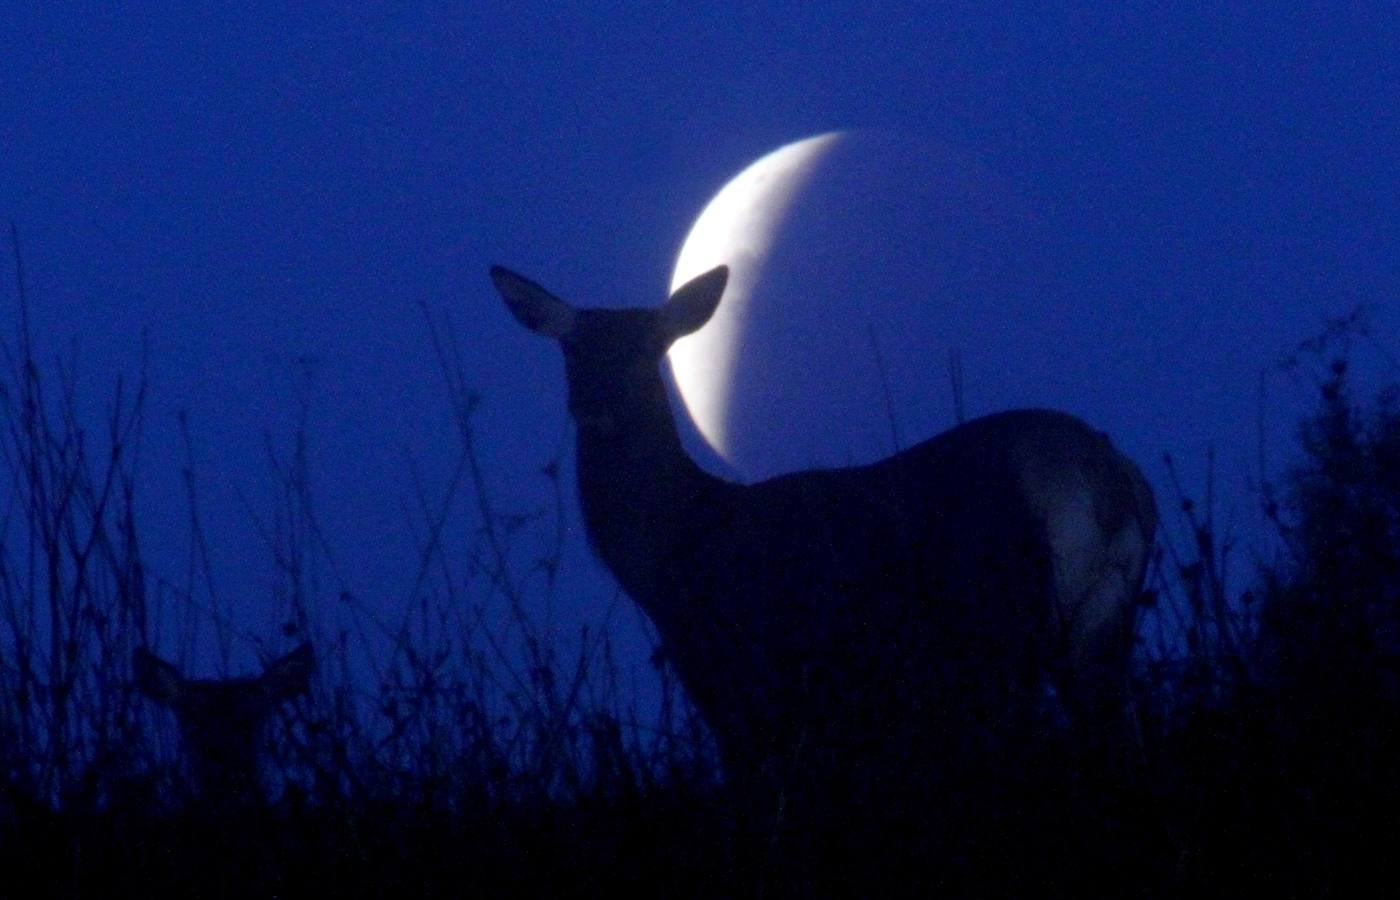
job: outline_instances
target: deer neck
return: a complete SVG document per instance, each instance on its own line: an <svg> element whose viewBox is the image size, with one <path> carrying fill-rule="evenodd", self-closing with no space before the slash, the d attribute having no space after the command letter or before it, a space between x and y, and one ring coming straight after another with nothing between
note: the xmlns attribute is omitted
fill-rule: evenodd
<svg viewBox="0 0 1400 900"><path fill-rule="evenodd" d="M614 395L627 400L602 413L577 413L577 472L582 510L588 535L598 554L632 598L643 605L658 592L660 571L689 519L686 508L724 483L703 471L684 451L664 386L659 374L644 385L632 385Z"/></svg>

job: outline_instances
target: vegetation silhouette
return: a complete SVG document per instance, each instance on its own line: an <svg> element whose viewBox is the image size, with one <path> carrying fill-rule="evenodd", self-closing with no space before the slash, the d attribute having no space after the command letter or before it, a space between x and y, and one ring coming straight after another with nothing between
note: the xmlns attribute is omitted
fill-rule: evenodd
<svg viewBox="0 0 1400 900"><path fill-rule="evenodd" d="M655 670L662 702L644 716L630 701L604 631L588 629L571 650L553 640L531 611L576 589L560 576L557 509L532 518L502 508L485 492L471 418L476 407L446 329L432 328L461 440L460 465L423 501L419 573L402 622L379 622L337 575L315 526L314 481L302 430L286 455L270 451L281 519L267 529L277 615L274 635L249 635L231 627L192 546L191 576L179 584L150 568L140 553L136 455L144 413L145 383L118 381L106 429L83 430L72 361L53 378L32 350L21 276L18 329L0 350L0 463L5 474L0 564L0 850L10 894L79 897L128 890L151 896L463 894L570 895L626 891L702 897L940 894L951 896L1176 895L1261 890L1293 895L1344 894L1355 880L1394 877L1397 830L1397 602L1400 596L1400 415L1393 390L1362 404L1331 344L1301 354L1318 371L1319 409L1302 424L1297 465L1265 493L1280 549L1246 585L1232 586L1209 508L1174 498L1179 530L1164 528L1151 572L1129 696L1135 739L1128 754L1079 740L1074 729L1040 729L989 742L909 812L908 829L869 833L858 825L808 841L790 827L745 823L720 778L712 738L662 655ZM308 639L321 651L316 691L271 721L261 775L266 788L230 822L178 799L172 720L132 688L135 649L193 633L210 628L224 673L233 649ZM558 462L546 464L541 484L552 492L565 481ZM1179 638L1155 640L1151 628L1166 620Z"/></svg>

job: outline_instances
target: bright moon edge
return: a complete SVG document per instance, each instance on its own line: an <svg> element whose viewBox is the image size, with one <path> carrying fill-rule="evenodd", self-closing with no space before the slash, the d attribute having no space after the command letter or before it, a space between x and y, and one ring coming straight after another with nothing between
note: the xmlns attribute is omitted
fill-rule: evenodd
<svg viewBox="0 0 1400 900"><path fill-rule="evenodd" d="M763 156L736 175L705 206L684 241L671 279L670 292L718 265L729 265L730 273L723 301L712 320L696 334L677 340L668 356L679 392L702 437L722 456L729 458L725 410L728 403L741 329L755 286L789 208L816 169L818 162L848 134L835 130L787 144Z"/></svg>

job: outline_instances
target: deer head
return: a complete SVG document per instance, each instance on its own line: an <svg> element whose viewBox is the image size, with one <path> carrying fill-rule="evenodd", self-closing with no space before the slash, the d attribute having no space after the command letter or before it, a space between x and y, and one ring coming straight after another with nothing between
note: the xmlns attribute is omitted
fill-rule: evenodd
<svg viewBox="0 0 1400 900"><path fill-rule="evenodd" d="M277 707L306 692L315 663L311 643L305 643L274 661L258 676L223 679L187 679L174 665L139 647L132 654L136 687L143 695L173 710L187 759L201 798L208 800L241 801L251 799L257 788L258 762L268 721Z"/></svg>
<svg viewBox="0 0 1400 900"><path fill-rule="evenodd" d="M578 310L529 280L499 266L491 268L491 278L517 320L528 329L558 341L564 353L568 375L570 412L576 417L610 417L621 403L631 406L654 401L658 363L675 340L702 328L717 308L727 282L728 268L722 265L694 279L676 291L661 309Z"/></svg>

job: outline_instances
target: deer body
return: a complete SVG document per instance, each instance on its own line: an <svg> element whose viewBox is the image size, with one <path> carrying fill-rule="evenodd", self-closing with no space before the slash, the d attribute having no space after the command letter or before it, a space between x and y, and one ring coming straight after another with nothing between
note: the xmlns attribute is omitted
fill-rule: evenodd
<svg viewBox="0 0 1400 900"><path fill-rule="evenodd" d="M594 550L658 628L665 654L715 734L729 776L781 775L793 766L832 775L853 764L925 752L941 722L984 717L1032 696L1044 675L1082 706L1110 704L1122 688L1132 641L1135 602L1157 522L1151 492L1138 470L1099 433L1071 415L1045 410L1017 410L974 420L872 465L795 473L748 485L729 483L702 470L681 447L658 364L672 340L701 326L717 305L727 274L721 267L683 286L661 310L576 310L519 276L496 267L492 279L521 323L562 342L577 434L577 474L585 527Z"/></svg>

